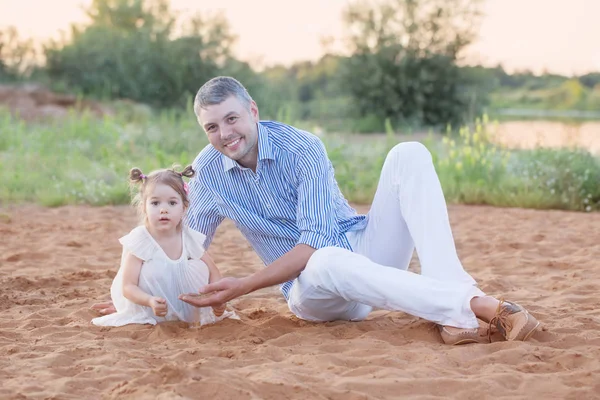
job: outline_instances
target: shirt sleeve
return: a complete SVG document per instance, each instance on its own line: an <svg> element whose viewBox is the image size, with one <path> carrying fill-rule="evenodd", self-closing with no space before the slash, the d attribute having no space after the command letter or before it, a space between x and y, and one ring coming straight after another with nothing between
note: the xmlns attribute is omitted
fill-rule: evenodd
<svg viewBox="0 0 600 400"><path fill-rule="evenodd" d="M297 244L305 244L317 249L329 246L339 246L339 229L335 212L333 191L335 187L334 171L323 144L319 139L315 144L306 150L302 156L297 166L298 188L297 224L300 231L300 237Z"/></svg>
<svg viewBox="0 0 600 400"><path fill-rule="evenodd" d="M224 218L219 212L213 196L196 177L189 182L189 200L190 202L187 215L187 223L190 228L196 231L200 232L206 236L206 238L203 244L204 249L208 249L214 237L216 230Z"/></svg>

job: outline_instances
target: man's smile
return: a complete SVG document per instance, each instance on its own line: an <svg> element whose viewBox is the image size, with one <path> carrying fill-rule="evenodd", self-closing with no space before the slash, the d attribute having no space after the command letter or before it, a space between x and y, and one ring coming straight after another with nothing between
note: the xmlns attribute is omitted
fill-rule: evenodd
<svg viewBox="0 0 600 400"><path fill-rule="evenodd" d="M243 138L239 138L235 140L224 145L224 147L229 148L231 149L236 147L240 142L242 139Z"/></svg>

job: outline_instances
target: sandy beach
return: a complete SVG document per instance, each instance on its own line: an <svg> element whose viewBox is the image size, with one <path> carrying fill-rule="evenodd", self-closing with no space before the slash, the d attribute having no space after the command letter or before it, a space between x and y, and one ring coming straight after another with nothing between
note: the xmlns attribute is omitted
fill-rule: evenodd
<svg viewBox="0 0 600 400"><path fill-rule="evenodd" d="M111 281L118 267L121 248L117 239L136 226L135 212L129 207L63 207L54 209L31 206L0 207L0 399L172 399L382 399L405 398L518 399L541 398L582 399L600 398L600 213L592 214L450 205L449 211L460 258L485 292L521 303L543 324L529 342L496 342L486 345L446 346L432 323L398 312L376 311L364 322L309 323L293 317L276 288L262 290L230 303L242 320L228 320L209 327L190 328L184 323L100 329L89 322L97 314L88 308L94 303L108 298ZM263 266L234 225L228 221L220 227L210 252L225 275L244 276ZM410 269L418 271L418 260L414 258Z"/></svg>

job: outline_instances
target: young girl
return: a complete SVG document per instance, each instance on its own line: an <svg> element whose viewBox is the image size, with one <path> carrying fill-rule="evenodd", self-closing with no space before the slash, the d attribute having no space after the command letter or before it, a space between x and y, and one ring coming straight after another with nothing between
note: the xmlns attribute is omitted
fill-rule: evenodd
<svg viewBox="0 0 600 400"><path fill-rule="evenodd" d="M224 306L217 308L197 308L177 299L180 294L195 293L203 286L222 278L216 266L202 247L205 239L204 235L187 227L183 221L184 215L189 205L187 194L187 184L183 182L183 177L191 178L194 174L192 167L188 166L181 172L171 169L157 170L146 176L137 167L130 170L130 183L140 187L132 203L137 206L144 223L119 240L123 247L121 265L111 287L111 297L116 312L92 320L93 324L101 326L120 326L128 324L154 324L164 321L181 320L190 323L209 324L228 317L237 318L233 312L226 311Z"/></svg>

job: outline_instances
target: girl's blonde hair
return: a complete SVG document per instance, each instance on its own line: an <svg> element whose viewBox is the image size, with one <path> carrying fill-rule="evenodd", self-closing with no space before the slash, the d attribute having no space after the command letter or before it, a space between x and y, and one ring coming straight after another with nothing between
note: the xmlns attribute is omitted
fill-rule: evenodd
<svg viewBox="0 0 600 400"><path fill-rule="evenodd" d="M138 168L132 168L129 173L130 188L132 192L132 205L137 208L139 214L143 221L147 222L144 208L146 199L149 191L157 184L163 184L167 185L177 192L181 197L185 209L189 208L189 202L187 184L183 181L183 177L191 178L196 174L191 165L186 166L180 173L178 170L179 166L175 165L172 168L156 170L146 175Z"/></svg>

